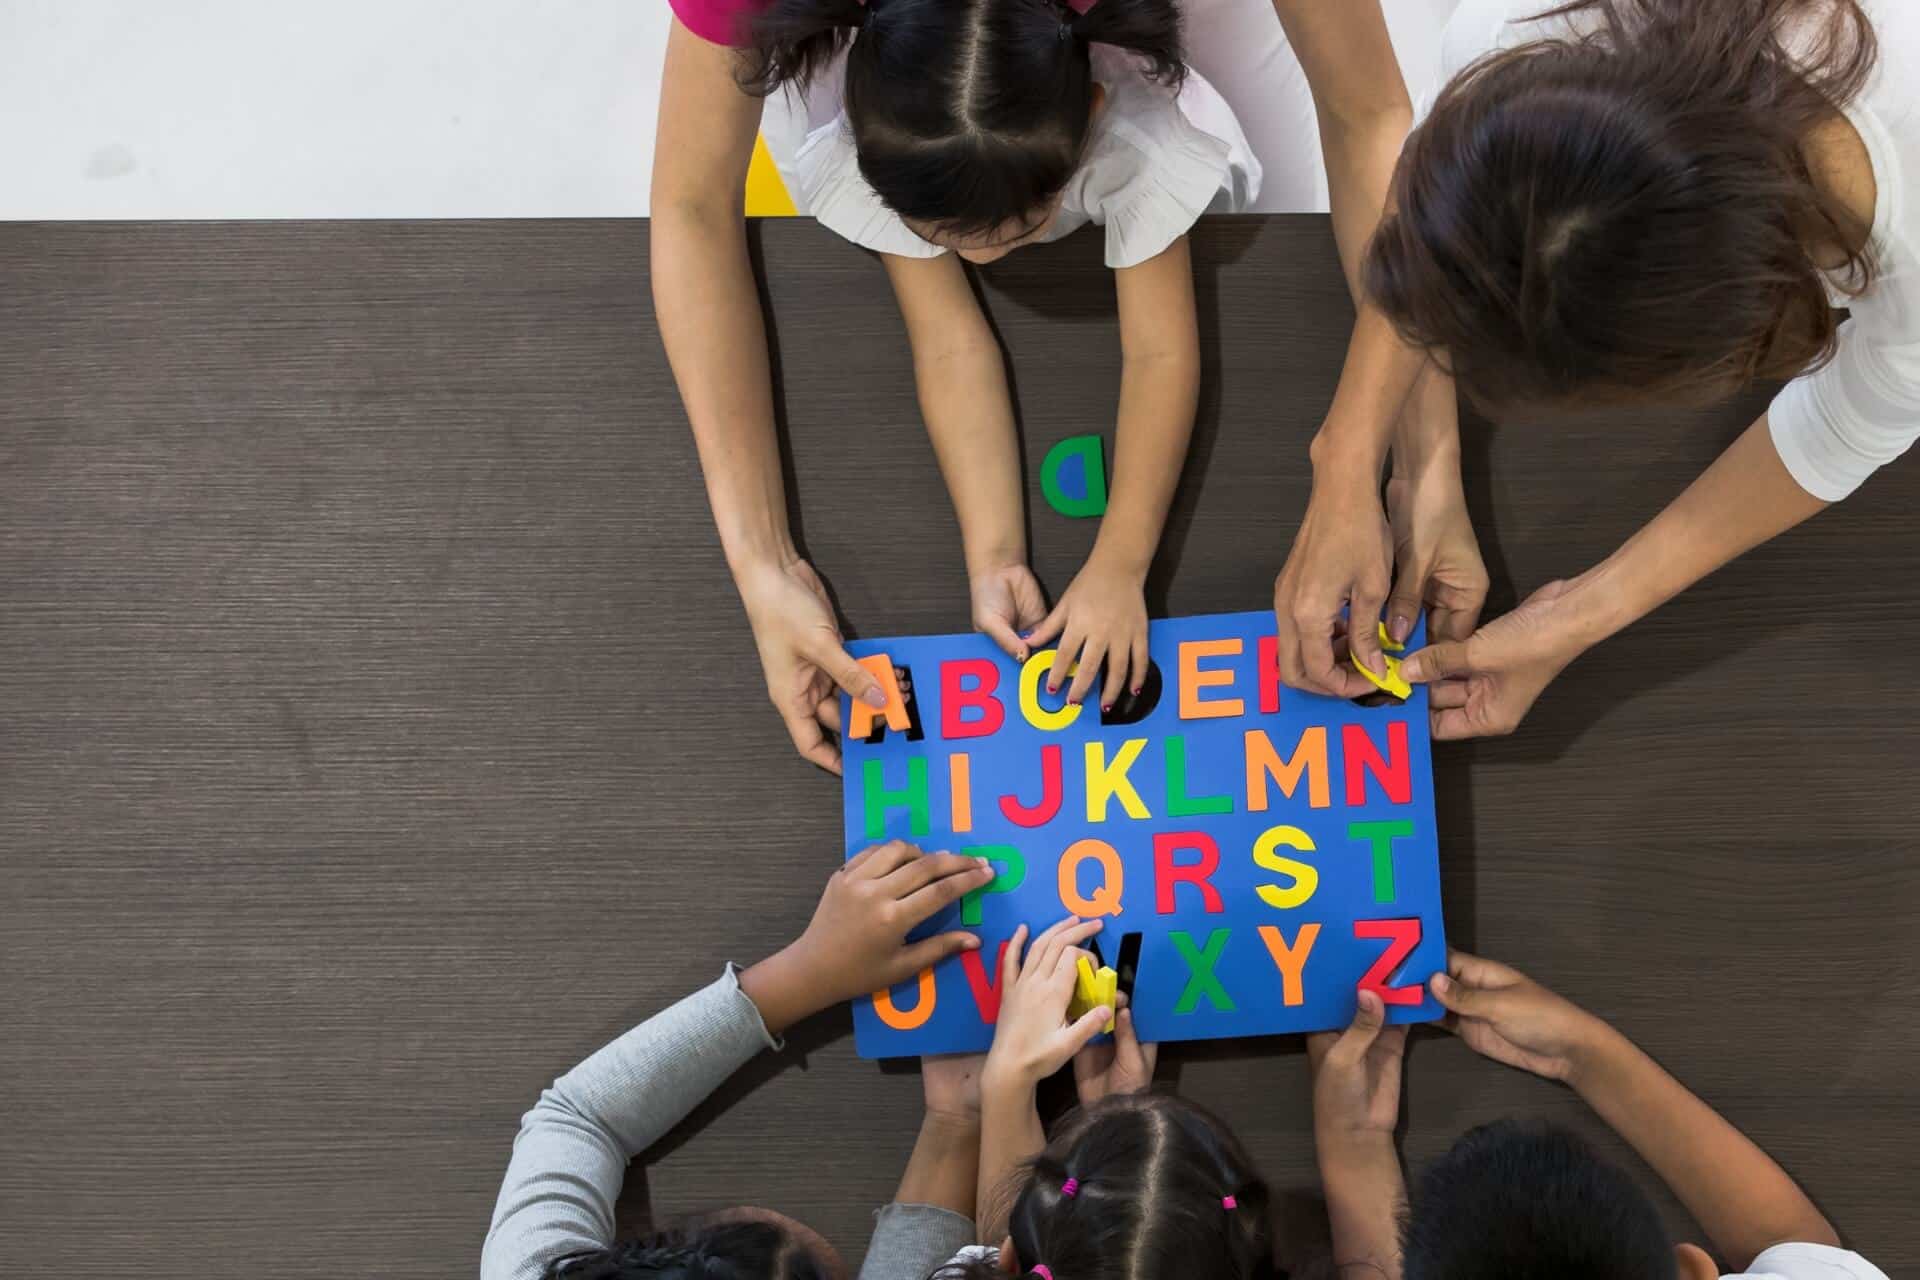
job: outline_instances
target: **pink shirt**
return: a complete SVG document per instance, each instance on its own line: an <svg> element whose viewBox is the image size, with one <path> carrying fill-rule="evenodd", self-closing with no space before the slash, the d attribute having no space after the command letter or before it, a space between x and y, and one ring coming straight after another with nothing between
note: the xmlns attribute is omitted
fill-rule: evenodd
<svg viewBox="0 0 1920 1280"><path fill-rule="evenodd" d="M732 45L745 43L744 21L753 9L758 8L762 0L670 0L670 4L681 23L694 33L711 42ZM1069 0L1070 6L1080 13L1091 7L1095 0Z"/></svg>

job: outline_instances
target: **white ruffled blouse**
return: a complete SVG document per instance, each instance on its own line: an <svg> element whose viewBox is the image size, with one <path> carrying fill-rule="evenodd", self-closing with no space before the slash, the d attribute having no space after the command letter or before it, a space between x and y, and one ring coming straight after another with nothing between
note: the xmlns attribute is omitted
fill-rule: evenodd
<svg viewBox="0 0 1920 1280"><path fill-rule="evenodd" d="M1105 107L1094 122L1085 159L1068 184L1055 219L1039 240L1056 241L1090 223L1105 227L1105 264L1116 270L1148 261L1186 233L1201 214L1240 212L1250 208L1260 189L1261 167L1229 105L1202 77L1190 71L1178 92L1144 76L1135 57L1115 48L1094 46L1094 76L1107 92ZM819 77L805 97L789 92L769 99L761 126L771 154L798 208L845 238L872 250L904 257L931 258L947 251L919 237L878 197L859 171L853 137L840 100L842 76L838 66Z"/></svg>

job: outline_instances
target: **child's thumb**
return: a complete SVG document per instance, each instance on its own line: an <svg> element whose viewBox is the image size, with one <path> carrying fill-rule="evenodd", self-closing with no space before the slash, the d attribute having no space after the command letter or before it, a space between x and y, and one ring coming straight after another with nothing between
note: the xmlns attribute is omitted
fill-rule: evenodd
<svg viewBox="0 0 1920 1280"><path fill-rule="evenodd" d="M1344 1062L1357 1062L1367 1051L1379 1035L1385 1024L1385 1004L1378 992L1363 990L1358 993L1356 1013L1349 1026L1339 1037L1327 1056L1337 1058Z"/></svg>

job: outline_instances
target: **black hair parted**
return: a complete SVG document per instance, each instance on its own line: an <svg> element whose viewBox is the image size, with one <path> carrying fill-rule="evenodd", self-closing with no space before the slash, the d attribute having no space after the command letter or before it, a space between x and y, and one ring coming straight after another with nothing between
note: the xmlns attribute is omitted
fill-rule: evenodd
<svg viewBox="0 0 1920 1280"><path fill-rule="evenodd" d="M1117 1095L1065 1117L1045 1151L1015 1177L1009 1231L1022 1271L1044 1265L1055 1280L1160 1280L1174 1276L1205 1276L1212 1280L1271 1280L1276 1275L1269 1191L1242 1147L1224 1123L1194 1104L1168 1094ZM1005 1280L990 1261L951 1264L935 1272L933 1280Z"/></svg>
<svg viewBox="0 0 1920 1280"><path fill-rule="evenodd" d="M1550 1276L1558 1280L1674 1280L1678 1271L1673 1243L1655 1205L1625 1172L1603 1159L1577 1135L1558 1127L1504 1120L1470 1130L1420 1176L1414 1188L1403 1232L1403 1274L1407 1280L1522 1280Z"/></svg>
<svg viewBox="0 0 1920 1280"><path fill-rule="evenodd" d="M1091 125L1094 91L1090 44L1114 45L1139 57L1144 74L1176 88L1185 75L1182 16L1178 0L1101 0L1083 14L1049 0L773 0L753 20L740 83L763 96L790 84L804 88L846 48L844 100L864 178L897 215L961 238L1003 232L1009 239L1039 224L1080 163Z"/></svg>
<svg viewBox="0 0 1920 1280"><path fill-rule="evenodd" d="M546 1268L543 1280L830 1280L819 1260L778 1224L758 1220L732 1220L674 1229L559 1258Z"/></svg>

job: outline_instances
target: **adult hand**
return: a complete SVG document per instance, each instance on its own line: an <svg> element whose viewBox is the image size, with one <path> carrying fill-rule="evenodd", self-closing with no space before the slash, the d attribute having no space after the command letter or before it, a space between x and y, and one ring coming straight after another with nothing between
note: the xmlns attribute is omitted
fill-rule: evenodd
<svg viewBox="0 0 1920 1280"><path fill-rule="evenodd" d="M1051 612L1032 633L1028 643L1036 650L1060 638L1047 686L1051 694L1070 678L1067 701L1079 704L1086 696L1105 665L1105 676L1099 704L1109 709L1123 692L1140 689L1148 669L1148 623L1143 574L1104 561L1097 553L1089 559Z"/></svg>
<svg viewBox="0 0 1920 1280"><path fill-rule="evenodd" d="M1467 640L1433 643L1409 656L1400 666L1403 677L1413 683L1430 683L1431 735L1436 739L1456 739L1512 733L1547 685L1588 646L1579 604L1568 581L1555 581L1540 588L1512 611L1475 631Z"/></svg>
<svg viewBox="0 0 1920 1280"><path fill-rule="evenodd" d="M776 1030L833 1004L895 985L957 953L979 948L977 935L955 930L910 943L905 936L926 920L994 879L991 865L980 859L946 852L926 854L904 842L894 841L865 849L833 873L805 932L784 950L741 975L741 983L771 1029Z"/></svg>
<svg viewBox="0 0 1920 1280"><path fill-rule="evenodd" d="M1040 934L1022 959L1028 930L1021 925L1006 947L1001 966L1001 1007L985 1071L988 1088L1028 1090L1063 1066L1105 1027L1107 1010L1095 1009L1071 1024L1066 1021L1066 1012L1076 987L1077 961L1086 954L1077 945L1101 931L1101 920L1081 921L1071 916Z"/></svg>
<svg viewBox="0 0 1920 1280"><path fill-rule="evenodd" d="M1389 635L1402 644L1412 632L1422 608L1430 608L1428 642L1463 641L1473 634L1489 590L1489 578L1469 516L1457 464L1437 465L1413 476L1397 475L1387 483L1386 505L1393 538L1397 578L1385 612Z"/></svg>
<svg viewBox="0 0 1920 1280"><path fill-rule="evenodd" d="M1308 1036L1316 1136L1321 1146L1362 1138L1391 1138L1397 1124L1407 1027L1385 1025L1385 1007L1378 993L1362 990L1353 1021L1344 1032L1323 1032Z"/></svg>
<svg viewBox="0 0 1920 1280"><path fill-rule="evenodd" d="M841 770L839 745L827 734L840 732L839 693L841 689L878 709L886 704L879 684L846 650L824 584L808 562L797 559L783 565L768 564L743 573L738 582L760 656L769 696L787 727L797 751L808 760L837 775Z"/></svg>
<svg viewBox="0 0 1920 1280"><path fill-rule="evenodd" d="M1022 639L1047 616L1043 592L1031 569L1024 563L1016 563L973 576L970 582L973 627L993 640L1015 661L1025 663L1031 651L1028 640Z"/></svg>
<svg viewBox="0 0 1920 1280"><path fill-rule="evenodd" d="M1158 1044L1141 1044L1137 1036L1131 1011L1124 996L1114 1019L1114 1033L1108 1041L1090 1043L1073 1056L1073 1066L1079 1102L1084 1108L1108 1096L1141 1093L1151 1087L1157 1062Z"/></svg>
<svg viewBox="0 0 1920 1280"><path fill-rule="evenodd" d="M1280 678L1289 686L1347 699L1373 692L1374 686L1344 662L1346 648L1374 673L1386 673L1375 623L1389 594L1393 538L1380 502L1376 476L1349 467L1315 472L1312 495L1287 560L1275 583L1274 606L1278 631L1277 653ZM1345 606L1357 624L1349 629L1341 612ZM1342 634L1348 634L1348 644L1335 645Z"/></svg>
<svg viewBox="0 0 1920 1280"><path fill-rule="evenodd" d="M1509 966L1457 951L1449 951L1447 974L1436 974L1429 985L1434 996L1449 1012L1442 1024L1483 1056L1555 1080L1569 1080L1588 1053L1610 1030L1603 1021Z"/></svg>

